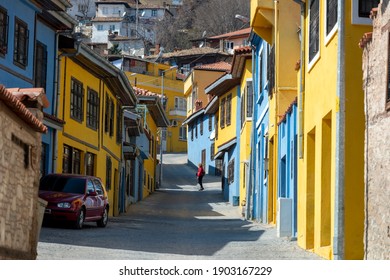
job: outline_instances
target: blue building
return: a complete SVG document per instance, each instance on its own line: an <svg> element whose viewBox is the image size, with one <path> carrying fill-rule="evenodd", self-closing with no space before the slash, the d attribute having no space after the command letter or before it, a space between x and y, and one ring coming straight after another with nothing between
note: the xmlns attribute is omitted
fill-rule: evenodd
<svg viewBox="0 0 390 280"><path fill-rule="evenodd" d="M9 88L44 88L48 100L50 104L48 108L44 108L44 123L48 128L48 133L42 136L42 149L41 174L47 174L55 170L56 160L56 131L62 128L63 122L56 118L57 109L56 104L58 81L58 53L57 49L58 37L61 32L71 33L76 22L64 12L70 7L70 3L65 0L31 1L25 0L8 1L0 0L0 9L1 33L0 40L0 83Z"/></svg>
<svg viewBox="0 0 390 280"><path fill-rule="evenodd" d="M297 191L297 125L297 99L290 106L285 114L279 123L278 129L279 147L278 162L279 166L278 173L278 199L280 211L279 230L279 235L282 236L297 237L297 200L298 196Z"/></svg>
<svg viewBox="0 0 390 280"><path fill-rule="evenodd" d="M204 167L206 173L210 175L219 175L220 170L216 170L216 167L214 157L214 119L213 115L205 114L205 109L202 108L189 116L186 119L183 123L183 125L187 125L188 129L187 143L188 143L187 153L188 157L188 164L196 169L200 162Z"/></svg>
<svg viewBox="0 0 390 280"><path fill-rule="evenodd" d="M251 148L252 150L250 162L250 181L247 195L246 218L253 219L263 223L268 223L268 143L269 109L268 89L267 84L267 62L269 45L253 31L250 37L253 49L253 78L254 100L253 121L251 141Z"/></svg>

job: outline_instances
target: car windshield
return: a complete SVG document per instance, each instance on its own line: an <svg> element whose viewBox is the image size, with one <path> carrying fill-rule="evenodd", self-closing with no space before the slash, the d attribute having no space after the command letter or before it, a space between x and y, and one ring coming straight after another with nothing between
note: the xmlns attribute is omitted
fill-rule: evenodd
<svg viewBox="0 0 390 280"><path fill-rule="evenodd" d="M61 192L67 193L84 194L85 192L85 179L80 178L62 177L51 176L47 176L42 178L39 189L42 190Z"/></svg>

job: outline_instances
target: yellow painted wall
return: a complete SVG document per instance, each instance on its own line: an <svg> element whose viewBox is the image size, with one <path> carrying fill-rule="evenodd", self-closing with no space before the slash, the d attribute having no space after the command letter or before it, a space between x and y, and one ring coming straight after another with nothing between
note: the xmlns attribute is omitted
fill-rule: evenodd
<svg viewBox="0 0 390 280"><path fill-rule="evenodd" d="M246 201L247 183L249 179L246 174L248 174L249 164L251 152L251 140L252 122L252 118L245 117L245 120L243 127L241 128L240 139L240 182L239 189L240 187L239 195L240 199L239 204L242 212L245 207ZM241 81L241 99L247 84L247 79L252 79L252 60L246 60L245 69ZM248 100L246 96L245 101L245 115L246 117L246 106ZM241 120L237 120L237 124L240 126ZM245 91L247 96L248 93ZM255 100L252 101L255 102Z"/></svg>
<svg viewBox="0 0 390 280"><path fill-rule="evenodd" d="M218 127L218 139L216 139L215 144L215 153L219 152L218 147L219 146L225 144L236 137L236 125L239 125L239 120L236 119L236 110L233 108L237 108L238 97L237 96L237 87L234 87L231 89L226 93L218 97L219 101L219 107L218 114L219 118ZM232 107L231 114L231 123L230 125L226 125L226 118L225 121L225 127L221 128L220 124L221 116L221 101L224 97L226 101L226 97L230 94L232 95L231 109Z"/></svg>
<svg viewBox="0 0 390 280"><path fill-rule="evenodd" d="M104 133L104 99L107 93L114 101L115 109L117 106L115 95L107 88L102 80L92 75L89 69L85 69L70 58L63 57L60 64L61 70L59 108L59 118L66 122L62 130L58 134L58 149L57 172L62 173L63 146L68 145L81 151L81 174L85 174L85 153L89 152L95 154L95 176L100 177L105 186L106 180L106 157L110 155L112 163L112 185L108 193L110 208L109 215L117 214L116 208L118 208L119 186L119 166L121 149L121 145L116 142L116 113L114 117L114 132L112 137ZM84 120L81 122L75 120L70 117L70 100L71 78L72 76L82 83L85 91L84 100ZM87 89L88 87L98 92L100 101L99 122L99 127L96 131L87 127L86 123Z"/></svg>
<svg viewBox="0 0 390 280"><path fill-rule="evenodd" d="M337 56L338 32L326 42L324 38L324 23L320 21L320 56L313 66L305 66L304 119L304 157L298 161L298 206L298 244L305 249L309 249L327 259L333 259L333 241L335 225L334 212L335 207L336 155L336 121L338 109L337 86ZM348 0L345 7L346 11L345 21L346 25L345 54L346 75L345 86L346 97L345 150L345 161L343 165L345 169L345 230L344 234L345 242L345 259L361 259L363 255L363 235L364 215L363 211L364 199L364 183L363 179L364 171L364 122L361 59L361 54L356 44L362 35L369 30L366 26L350 25L351 4ZM324 18L323 9L321 9L320 19ZM306 50L308 47L308 42L306 38Z"/></svg>
<svg viewBox="0 0 390 280"><path fill-rule="evenodd" d="M170 68L170 66L163 64L159 64L147 63L148 75L138 74L131 76L132 72L125 72L132 85L159 94L165 93L163 94L168 99L165 113L170 121L174 120L178 121L178 126L174 127L167 127L167 144L166 142L167 152L187 152L187 141L183 140L179 140L180 127L186 116L175 116L170 114L170 111L174 109L175 101L175 97L185 98L184 93L184 81L180 80L176 80L176 69L172 69L165 72L164 83L164 92L162 92L162 78L159 74L159 70L166 70Z"/></svg>

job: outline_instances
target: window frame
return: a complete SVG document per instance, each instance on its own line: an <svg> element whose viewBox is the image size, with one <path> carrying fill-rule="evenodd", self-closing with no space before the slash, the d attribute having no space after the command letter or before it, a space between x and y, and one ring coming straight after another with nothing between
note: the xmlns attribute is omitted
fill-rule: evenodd
<svg viewBox="0 0 390 280"><path fill-rule="evenodd" d="M220 107L220 125L221 129L225 127L225 106L226 98L222 98L221 100Z"/></svg>
<svg viewBox="0 0 390 280"><path fill-rule="evenodd" d="M234 179L235 165L234 167L235 163L235 159L233 158L229 161L228 166L228 183L230 184L234 183Z"/></svg>
<svg viewBox="0 0 390 280"><path fill-rule="evenodd" d="M35 57L34 58L35 62L34 63L34 85L35 87L44 88L46 92L47 74L47 61L48 63L47 56L48 52L47 50L47 46L39 41L36 41Z"/></svg>
<svg viewBox="0 0 390 280"><path fill-rule="evenodd" d="M0 14L2 14L2 21L0 21L0 38L4 38L1 40L0 41L0 56L4 57L8 52L8 39L9 19L8 12L4 7L0 6Z"/></svg>
<svg viewBox="0 0 390 280"><path fill-rule="evenodd" d="M187 127L185 126L180 126L179 129L179 140L185 140L183 141L187 140Z"/></svg>
<svg viewBox="0 0 390 280"><path fill-rule="evenodd" d="M325 45L326 45L330 42L333 37L337 32L338 28L338 1L336 0L328 0L324 1L324 9L325 13L324 20L324 27L325 25L324 31ZM328 26L329 22L328 23L329 17L329 7L330 1L334 1L332 2L336 4L335 12L336 16L333 26Z"/></svg>
<svg viewBox="0 0 390 280"><path fill-rule="evenodd" d="M83 83L79 81L75 78L71 76L70 99L70 117L75 120L79 122L83 122L84 116L84 90ZM75 89L75 84L79 86ZM76 89L82 89L80 90L82 91L77 91Z"/></svg>
<svg viewBox="0 0 390 280"><path fill-rule="evenodd" d="M111 188L112 178L112 161L110 156L107 156L106 159L106 189L108 192Z"/></svg>
<svg viewBox="0 0 390 280"><path fill-rule="evenodd" d="M310 0L308 13L309 17L309 25L307 29L309 42L308 50L308 54L307 60L309 65L308 69L310 70L311 68L319 58L320 52L320 0ZM312 14L312 8L316 3L317 9L316 14ZM316 34L313 35L312 32L315 28ZM315 51L312 50L313 46L316 47ZM317 17L313 18L313 16L314 15ZM312 27L315 25L316 23L316 27ZM313 39L312 36L316 36ZM315 39L315 42L311 41ZM313 54L310 53L313 52Z"/></svg>
<svg viewBox="0 0 390 280"><path fill-rule="evenodd" d="M253 88L253 83L252 79L247 79L245 88L246 90L246 110L246 114L245 116L247 121L250 120L248 121L252 120L253 116L254 95Z"/></svg>
<svg viewBox="0 0 390 280"><path fill-rule="evenodd" d="M372 24L372 20L370 18L359 16L359 12L360 2L362 0L352 0L352 24L363 25L370 25Z"/></svg>
<svg viewBox="0 0 390 280"><path fill-rule="evenodd" d="M15 17L14 28L14 44L13 63L21 68L25 69L27 67L28 63L29 39L29 35L28 24L24 22L24 21L17 17Z"/></svg>
<svg viewBox="0 0 390 280"><path fill-rule="evenodd" d="M231 93L227 95L226 100L226 126L230 126L231 125L232 113L232 95Z"/></svg>
<svg viewBox="0 0 390 280"><path fill-rule="evenodd" d="M87 90L87 104L86 121L87 127L88 127L94 130L97 130L99 126L99 105L100 103L99 96L98 92L88 87Z"/></svg>

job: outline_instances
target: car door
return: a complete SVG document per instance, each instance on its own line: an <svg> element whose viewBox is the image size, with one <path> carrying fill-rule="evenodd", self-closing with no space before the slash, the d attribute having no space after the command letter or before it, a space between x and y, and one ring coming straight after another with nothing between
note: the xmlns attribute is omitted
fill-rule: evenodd
<svg viewBox="0 0 390 280"><path fill-rule="evenodd" d="M103 190L102 184L99 179L95 179L93 180L97 195L96 197L97 209L97 215L101 215L103 212L105 205L105 194Z"/></svg>
<svg viewBox="0 0 390 280"><path fill-rule="evenodd" d="M87 195L85 203L86 209L86 219L97 216L98 214L98 205L96 191L93 183L91 179L87 179Z"/></svg>

